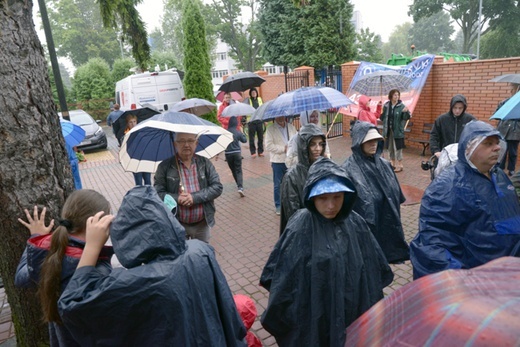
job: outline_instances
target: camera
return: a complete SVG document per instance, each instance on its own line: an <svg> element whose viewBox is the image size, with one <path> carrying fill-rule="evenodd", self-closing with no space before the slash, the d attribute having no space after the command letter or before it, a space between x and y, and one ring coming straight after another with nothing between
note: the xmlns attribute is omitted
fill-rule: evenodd
<svg viewBox="0 0 520 347"><path fill-rule="evenodd" d="M431 169L435 167L434 166L430 161L422 161L421 164L421 168L426 171Z"/></svg>

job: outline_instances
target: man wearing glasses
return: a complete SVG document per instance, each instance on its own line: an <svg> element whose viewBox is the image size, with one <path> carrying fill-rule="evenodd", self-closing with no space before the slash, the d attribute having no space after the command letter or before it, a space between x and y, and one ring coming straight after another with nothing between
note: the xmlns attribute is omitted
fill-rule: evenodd
<svg viewBox="0 0 520 347"><path fill-rule="evenodd" d="M210 235L210 228L214 226L214 219L215 209L214 200L222 194L223 187L220 182L218 174L210 160L194 154L198 143L196 134L176 133L174 143L175 154L172 158L162 161L155 174L154 185L161 199L165 200L165 195L170 195L177 204L176 216L185 229L187 239L197 239L209 243Z"/></svg>

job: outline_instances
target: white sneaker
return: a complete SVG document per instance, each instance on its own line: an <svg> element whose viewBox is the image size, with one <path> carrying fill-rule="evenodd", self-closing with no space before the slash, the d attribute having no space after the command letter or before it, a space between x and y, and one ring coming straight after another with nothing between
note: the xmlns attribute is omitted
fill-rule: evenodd
<svg viewBox="0 0 520 347"><path fill-rule="evenodd" d="M238 194L239 192L240 197L244 197L245 195L243 189L238 189Z"/></svg>

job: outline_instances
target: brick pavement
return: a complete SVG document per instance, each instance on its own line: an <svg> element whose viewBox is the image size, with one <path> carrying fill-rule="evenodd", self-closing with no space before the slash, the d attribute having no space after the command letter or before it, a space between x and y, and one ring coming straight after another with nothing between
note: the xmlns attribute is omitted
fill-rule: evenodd
<svg viewBox="0 0 520 347"><path fill-rule="evenodd" d="M279 218L274 212L272 174L268 156L261 158L251 158L247 146L243 145L243 162L245 197L240 199L230 171L221 154L219 160L212 159L224 186L223 195L216 200L216 225L213 229L211 243L215 249L218 261L227 279L232 292L249 295L256 301L259 315L264 311L268 301L268 292L258 285L260 274L271 251L278 238L278 228ZM112 135L111 129L104 127L109 139L109 150L86 154L88 161L79 165L84 188L93 188L105 195L112 205L113 212L117 212L124 194L134 185L132 174L124 172L117 161L117 143ZM421 150L414 148L409 148L404 150L404 171L397 175L401 183L424 190L430 180L429 172L420 169L421 160L428 159L420 156ZM0 289L0 333L0 346L5 347L3 342L14 335L14 330L10 321L10 312L3 289ZM402 205L401 210L406 239L410 242L417 231L419 204ZM395 276L392 284L383 291L388 294L412 280L411 263L407 262L401 265L392 265ZM350 136L329 140L333 159L340 164L350 155ZM258 317L251 330L257 334L265 346L276 346L275 340L262 328ZM12 339L5 343L13 343Z"/></svg>

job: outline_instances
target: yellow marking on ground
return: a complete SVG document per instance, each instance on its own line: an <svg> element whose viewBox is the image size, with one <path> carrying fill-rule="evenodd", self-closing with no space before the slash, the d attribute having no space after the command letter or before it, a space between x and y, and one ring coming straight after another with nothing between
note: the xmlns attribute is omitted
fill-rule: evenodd
<svg viewBox="0 0 520 347"><path fill-rule="evenodd" d="M85 153L85 158L87 159L87 163L89 161L93 162L107 160L113 160L115 159L111 152L108 150L102 150L104 151L99 151L87 153Z"/></svg>

